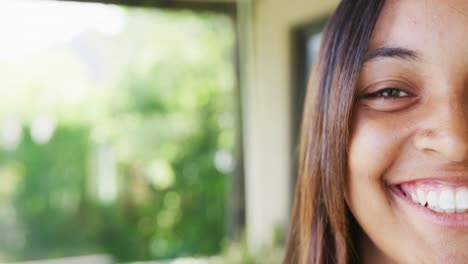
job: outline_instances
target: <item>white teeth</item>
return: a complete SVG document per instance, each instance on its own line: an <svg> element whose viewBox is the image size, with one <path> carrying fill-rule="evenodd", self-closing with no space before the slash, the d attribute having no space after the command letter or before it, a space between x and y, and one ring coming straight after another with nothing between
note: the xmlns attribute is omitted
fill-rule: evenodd
<svg viewBox="0 0 468 264"><path fill-rule="evenodd" d="M441 191L439 195L439 207L445 211L447 213L451 213L455 212L455 193L453 190L445 189Z"/></svg>
<svg viewBox="0 0 468 264"><path fill-rule="evenodd" d="M420 205L425 206L427 201L426 199L426 195L425 195L424 191L423 191L420 189L417 190L417 194L418 200Z"/></svg>
<svg viewBox="0 0 468 264"><path fill-rule="evenodd" d="M432 190L426 193L422 188L418 188L410 194L410 198L414 203L418 203L422 206L426 206L432 210L437 212L444 213L461 213L468 212L468 188L462 188L457 190L449 188L445 188L441 190Z"/></svg>
<svg viewBox="0 0 468 264"><path fill-rule="evenodd" d="M468 210L468 189L461 189L457 191L455 195L456 211L459 212L463 212L467 210Z"/></svg>
<svg viewBox="0 0 468 264"><path fill-rule="evenodd" d="M429 191L428 196L427 194L427 199L428 207L433 208L438 208L439 206L439 198L436 192L434 191Z"/></svg>

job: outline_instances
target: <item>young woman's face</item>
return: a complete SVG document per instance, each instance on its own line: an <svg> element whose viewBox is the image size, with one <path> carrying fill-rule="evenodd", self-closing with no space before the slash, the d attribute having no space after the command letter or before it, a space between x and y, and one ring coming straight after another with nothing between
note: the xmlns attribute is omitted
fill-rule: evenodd
<svg viewBox="0 0 468 264"><path fill-rule="evenodd" d="M358 86L358 98L355 108L349 157L349 170L346 196L348 204L363 231L361 252L367 259L376 258L370 263L385 263L384 258L389 262L408 263L468 263L468 0L388 0L384 6L369 45L369 52L362 70Z"/></svg>

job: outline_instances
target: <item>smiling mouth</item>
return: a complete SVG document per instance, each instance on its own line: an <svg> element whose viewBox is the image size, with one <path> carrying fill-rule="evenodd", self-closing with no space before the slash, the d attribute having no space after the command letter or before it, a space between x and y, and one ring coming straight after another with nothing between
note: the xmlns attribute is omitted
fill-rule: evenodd
<svg viewBox="0 0 468 264"><path fill-rule="evenodd" d="M422 207L425 207L433 212L445 214L461 214L468 213L468 184L458 185L435 181L419 181L417 182L412 182L399 184L394 187L398 192L406 197L409 202Z"/></svg>

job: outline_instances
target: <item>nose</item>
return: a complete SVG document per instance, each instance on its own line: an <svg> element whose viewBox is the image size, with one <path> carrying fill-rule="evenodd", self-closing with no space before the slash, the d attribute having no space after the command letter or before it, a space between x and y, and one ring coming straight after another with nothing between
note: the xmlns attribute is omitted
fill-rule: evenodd
<svg viewBox="0 0 468 264"><path fill-rule="evenodd" d="M427 152L431 152L450 162L464 162L468 161L468 117L467 112L468 104L463 102L457 102L454 100L449 100L451 101L434 107L425 113L425 121L414 137L414 144L417 149Z"/></svg>

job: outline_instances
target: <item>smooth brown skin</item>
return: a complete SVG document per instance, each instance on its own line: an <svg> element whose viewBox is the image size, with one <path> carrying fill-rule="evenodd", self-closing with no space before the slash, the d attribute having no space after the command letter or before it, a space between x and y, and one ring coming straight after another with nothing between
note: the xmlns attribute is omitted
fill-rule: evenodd
<svg viewBox="0 0 468 264"><path fill-rule="evenodd" d="M360 247L364 263L468 263L468 229L451 229L438 226L428 222L407 205L394 197L385 185L421 179L432 179L468 181L468 0L388 0L384 6L369 45L370 51L383 47L398 47L413 50L417 57L380 57L369 60L364 64L358 86L359 99L355 107L348 166L347 203L363 231ZM362 96L390 86L402 90L391 97L366 98Z"/></svg>

